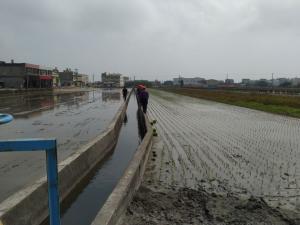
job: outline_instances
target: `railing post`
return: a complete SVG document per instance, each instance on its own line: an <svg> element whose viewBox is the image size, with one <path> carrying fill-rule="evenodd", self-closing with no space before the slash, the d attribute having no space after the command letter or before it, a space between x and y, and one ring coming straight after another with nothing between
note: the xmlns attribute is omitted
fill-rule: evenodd
<svg viewBox="0 0 300 225"><path fill-rule="evenodd" d="M58 178L57 157L57 151L56 146L55 148L50 150L46 151L47 165L48 188L49 208L50 225L60 225L60 210L59 197L58 182Z"/></svg>
<svg viewBox="0 0 300 225"><path fill-rule="evenodd" d="M48 201L49 213L50 225L60 225L60 204L59 200L58 177L57 154L57 144L55 139L18 139L16 140L0 140L0 152L28 151L46 151L47 171L48 193Z"/></svg>

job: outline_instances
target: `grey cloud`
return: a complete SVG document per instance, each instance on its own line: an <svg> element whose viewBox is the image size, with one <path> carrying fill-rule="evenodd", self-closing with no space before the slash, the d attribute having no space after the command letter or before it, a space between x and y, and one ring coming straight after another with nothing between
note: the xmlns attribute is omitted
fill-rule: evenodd
<svg viewBox="0 0 300 225"><path fill-rule="evenodd" d="M60 15L56 9L46 2L45 1L23 0L25 1L11 0L9 1L5 0L0 3L1 7L0 8L0 17L2 22L3 20L5 24L13 28L15 26L23 26L27 27L31 25L35 25L50 24L53 22L57 22L61 19Z"/></svg>
<svg viewBox="0 0 300 225"><path fill-rule="evenodd" d="M255 4L252 5L252 14L249 15L252 19L250 23L245 28L249 30L254 33L263 34L267 34L274 35L274 33L280 34L287 32L290 34L300 35L300 28L299 24L300 18L300 2L296 0L278 1L280 0L269 0L259 1L257 0Z"/></svg>
<svg viewBox="0 0 300 225"><path fill-rule="evenodd" d="M53 66L77 68L83 72L98 74L102 71L117 71L150 79L158 78L163 79L168 79L179 73L188 76L195 75L222 79L227 72L234 74L235 78L246 76L254 77L273 72L279 72L295 74L300 72L298 64L295 59L300 46L299 33L299 17L300 3L296 0L281 1L277 0L168 0L161 1L155 0L61 0L38 1L28 0L19 1L13 0L2 0L0 4L0 60L8 60L13 57L17 61L25 61Z"/></svg>
<svg viewBox="0 0 300 225"><path fill-rule="evenodd" d="M85 30L91 30L93 33L94 29L100 32L114 32L119 33L128 32L136 29L140 29L148 18L147 17L147 8L144 8L145 5L141 4L140 1L130 1L131 4L125 1L99 1L99 3L83 5L73 21L74 26L78 26Z"/></svg>

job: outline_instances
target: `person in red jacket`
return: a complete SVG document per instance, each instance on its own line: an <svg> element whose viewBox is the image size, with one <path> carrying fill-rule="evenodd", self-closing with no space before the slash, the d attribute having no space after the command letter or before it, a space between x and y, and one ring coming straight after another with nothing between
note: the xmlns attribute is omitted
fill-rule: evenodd
<svg viewBox="0 0 300 225"><path fill-rule="evenodd" d="M147 112L147 108L149 96L149 94L146 90L146 87L142 85L139 85L140 89L140 90L138 94L138 98L140 103L142 107L143 112L145 113Z"/></svg>

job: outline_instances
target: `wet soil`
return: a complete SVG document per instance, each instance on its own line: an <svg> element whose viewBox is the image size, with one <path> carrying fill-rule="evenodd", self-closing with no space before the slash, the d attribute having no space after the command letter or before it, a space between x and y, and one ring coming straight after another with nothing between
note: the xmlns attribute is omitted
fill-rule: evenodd
<svg viewBox="0 0 300 225"><path fill-rule="evenodd" d="M143 224L160 225L172 225L176 224L181 225L193 224L206 225L204 224L215 225L227 224L234 225L278 225L299 224L300 221L287 220L280 212L272 210L265 202L260 199L251 198L242 200L233 195L222 196L209 194L203 190L196 190L185 188L179 189L177 192L171 189L166 191L154 191L144 186L141 186L133 201L127 210L127 216L123 225L139 225Z"/></svg>
<svg viewBox="0 0 300 225"><path fill-rule="evenodd" d="M120 224L245 224L300 224L300 173L299 169L300 161L300 143L297 139L300 135L300 120L239 107L197 99L159 91L151 91L149 106L149 118L158 121L154 126L158 134L152 149L142 185L126 212L121 219Z"/></svg>
<svg viewBox="0 0 300 225"><path fill-rule="evenodd" d="M207 180L217 179L228 185L231 189L238 188L245 189L254 196L263 197L271 206L294 211L300 214L300 119L276 115L249 109L163 92L152 92L149 107L149 118L157 120L156 129L162 141L164 150L157 154L158 159L155 164L160 168L157 179L167 184L196 188L202 179Z"/></svg>
<svg viewBox="0 0 300 225"><path fill-rule="evenodd" d="M182 185L170 185L156 179L160 168L156 167L157 153L163 150L159 136L154 141L153 149L148 162L143 182L126 211L119 221L118 225L172 225L174 224L183 225L193 224L210 225L295 225L300 224L300 218L289 216L280 210L272 208L265 202L263 198L253 196L245 190L236 188L228 188L228 185L215 179L209 180L201 180L197 189L188 187L182 187Z"/></svg>
<svg viewBox="0 0 300 225"><path fill-rule="evenodd" d="M92 91L77 92L67 93L34 93L20 94L7 97L0 96L1 105L0 110L3 113L10 113L14 115L15 119L11 123L0 126L0 139L29 138L47 138L52 137L57 138L58 144L58 156L59 162L70 155L80 147L101 133L107 126L114 116L123 101L119 90L98 90ZM29 185L37 179L45 175L45 154L42 152L18 152L12 153L0 153L0 181L1 185L0 192L0 202L23 187Z"/></svg>

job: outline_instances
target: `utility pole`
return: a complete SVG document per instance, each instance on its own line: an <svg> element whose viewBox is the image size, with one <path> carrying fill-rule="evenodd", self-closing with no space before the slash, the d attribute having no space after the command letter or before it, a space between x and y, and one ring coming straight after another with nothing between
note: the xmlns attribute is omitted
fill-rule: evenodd
<svg viewBox="0 0 300 225"><path fill-rule="evenodd" d="M272 73L272 91L274 94L274 73Z"/></svg>
<svg viewBox="0 0 300 225"><path fill-rule="evenodd" d="M94 88L95 87L94 78L94 73L92 76L92 87Z"/></svg>
<svg viewBox="0 0 300 225"><path fill-rule="evenodd" d="M76 67L75 72L75 86L77 86L78 78L78 69Z"/></svg>

